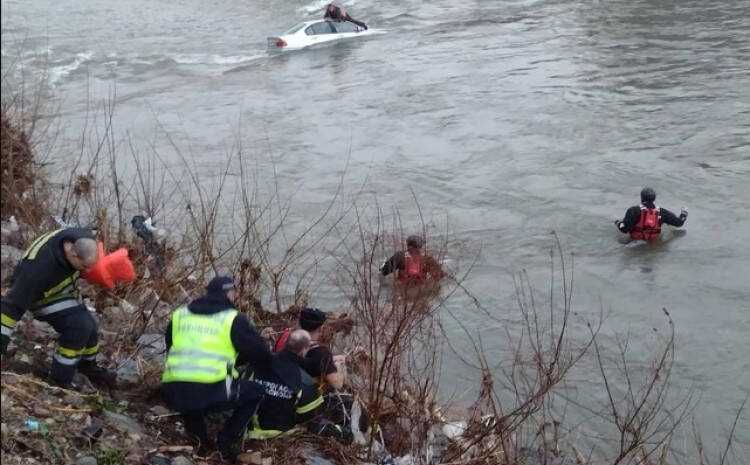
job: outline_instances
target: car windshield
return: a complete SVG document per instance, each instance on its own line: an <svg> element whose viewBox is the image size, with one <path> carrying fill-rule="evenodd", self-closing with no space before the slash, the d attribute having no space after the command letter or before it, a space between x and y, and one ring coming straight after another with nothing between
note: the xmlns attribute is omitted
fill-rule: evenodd
<svg viewBox="0 0 750 465"><path fill-rule="evenodd" d="M296 33L298 31L304 27L305 27L305 23L299 23L289 29L282 34L283 35L288 35Z"/></svg>

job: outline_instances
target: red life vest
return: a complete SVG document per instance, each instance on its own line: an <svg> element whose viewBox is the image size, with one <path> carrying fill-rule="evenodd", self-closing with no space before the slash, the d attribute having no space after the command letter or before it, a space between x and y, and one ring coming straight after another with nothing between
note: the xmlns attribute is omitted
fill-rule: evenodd
<svg viewBox="0 0 750 465"><path fill-rule="evenodd" d="M273 351L274 353L281 352L284 348L289 337L291 333L291 328L285 328L279 337L276 341Z"/></svg>
<svg viewBox="0 0 750 465"><path fill-rule="evenodd" d="M399 271L398 280L402 283L416 283L424 281L424 275L422 267L422 255L412 255L406 252L404 262L404 269Z"/></svg>
<svg viewBox="0 0 750 465"><path fill-rule="evenodd" d="M648 208L641 203L640 208L641 211L639 221L633 228L630 233L630 237L635 240L653 241L659 238L661 231L661 225L662 221L660 213L660 209L657 205L652 209Z"/></svg>

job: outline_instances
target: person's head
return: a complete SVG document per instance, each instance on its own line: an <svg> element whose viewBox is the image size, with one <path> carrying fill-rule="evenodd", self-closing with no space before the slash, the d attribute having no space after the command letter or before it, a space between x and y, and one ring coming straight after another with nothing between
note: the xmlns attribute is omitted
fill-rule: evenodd
<svg viewBox="0 0 750 465"><path fill-rule="evenodd" d="M311 337L308 331L299 328L298 330L292 331L287 340L285 347L285 349L301 357L304 357L309 348L311 341Z"/></svg>
<svg viewBox="0 0 750 465"><path fill-rule="evenodd" d="M235 304L236 292L234 282L232 278L228 276L215 276L209 283L206 288L207 294L216 296L221 295L225 295L229 301Z"/></svg>
<svg viewBox="0 0 750 465"><path fill-rule="evenodd" d="M98 259L97 245L96 240L89 238L80 238L73 242L63 242L64 253L67 261L73 268L79 271L85 271L94 266Z"/></svg>
<svg viewBox="0 0 750 465"><path fill-rule="evenodd" d="M641 192L640 194L641 202L644 203L652 203L655 201L656 197L656 193L653 188L648 187L644 187Z"/></svg>
<svg viewBox="0 0 750 465"><path fill-rule="evenodd" d="M421 253L421 251L424 245L424 241L421 236L415 235L411 235L407 237L406 242L407 250L412 254L417 254Z"/></svg>
<svg viewBox="0 0 750 465"><path fill-rule="evenodd" d="M309 332L313 332L319 330L326 320L326 314L322 311L316 308L305 307L300 313L299 324L300 328Z"/></svg>

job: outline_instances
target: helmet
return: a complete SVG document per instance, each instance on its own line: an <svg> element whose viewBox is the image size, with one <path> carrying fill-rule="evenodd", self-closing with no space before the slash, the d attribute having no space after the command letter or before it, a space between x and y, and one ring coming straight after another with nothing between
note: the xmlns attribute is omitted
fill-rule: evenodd
<svg viewBox="0 0 750 465"><path fill-rule="evenodd" d="M423 237L421 237L417 235L411 235L407 237L406 242L407 247L413 248L417 248L418 249L423 247L424 242L422 238Z"/></svg>
<svg viewBox="0 0 750 465"><path fill-rule="evenodd" d="M215 294L226 293L231 290L235 289L234 281L232 277L228 276L217 276L212 278L206 287L207 292L211 294Z"/></svg>
<svg viewBox="0 0 750 465"><path fill-rule="evenodd" d="M299 322L302 329L309 331L313 331L323 325L326 320L326 314L322 311L316 308L305 307L300 314L300 318Z"/></svg>
<svg viewBox="0 0 750 465"><path fill-rule="evenodd" d="M641 202L654 202L656 198L656 193L653 188L648 187L644 187L646 188L643 188L640 194L641 200Z"/></svg>

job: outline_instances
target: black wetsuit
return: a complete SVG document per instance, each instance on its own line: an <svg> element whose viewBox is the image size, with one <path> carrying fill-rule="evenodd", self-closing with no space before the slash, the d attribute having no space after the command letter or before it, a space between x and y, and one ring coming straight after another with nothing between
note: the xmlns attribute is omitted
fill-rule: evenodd
<svg viewBox="0 0 750 465"><path fill-rule="evenodd" d="M618 229L623 233L630 233L640 220L641 212L640 206L636 205L628 209L623 220L618 225ZM683 212L678 216L664 208L660 208L660 213L661 223L671 225L676 227L680 227L684 224L687 217L687 214ZM654 208L654 202L647 202L642 204L648 208Z"/></svg>
<svg viewBox="0 0 750 465"><path fill-rule="evenodd" d="M405 266L405 251L398 251L382 264L380 271L382 275L386 276L396 271L403 271Z"/></svg>

